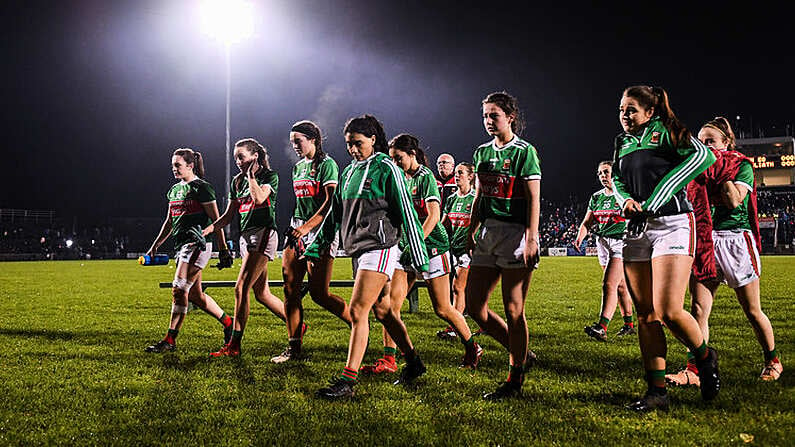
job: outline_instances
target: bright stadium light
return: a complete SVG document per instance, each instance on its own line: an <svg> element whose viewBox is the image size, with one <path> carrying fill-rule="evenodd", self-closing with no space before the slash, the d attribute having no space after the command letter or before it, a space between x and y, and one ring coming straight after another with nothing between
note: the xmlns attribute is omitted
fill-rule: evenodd
<svg viewBox="0 0 795 447"><path fill-rule="evenodd" d="M251 1L237 0L204 0L200 6L201 25L205 33L222 42L225 47L226 69L226 136L225 169L226 199L228 204L230 194L231 174L230 170L231 152L231 45L239 42L253 35L255 11L254 5Z"/></svg>
<svg viewBox="0 0 795 447"><path fill-rule="evenodd" d="M252 2L240 0L204 0L200 6L202 29L209 35L228 45L244 40L253 34L254 26L254 6Z"/></svg>

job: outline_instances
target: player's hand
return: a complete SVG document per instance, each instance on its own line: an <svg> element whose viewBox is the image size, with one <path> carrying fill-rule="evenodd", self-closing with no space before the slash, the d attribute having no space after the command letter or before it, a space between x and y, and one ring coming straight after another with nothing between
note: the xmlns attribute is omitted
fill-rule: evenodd
<svg viewBox="0 0 795 447"><path fill-rule="evenodd" d="M309 229L305 228L305 225L302 225L297 228L292 228L291 226L292 231L292 235L297 239L301 239L302 238L309 233Z"/></svg>
<svg viewBox="0 0 795 447"><path fill-rule="evenodd" d="M215 266L220 270L227 268L232 267L233 263L233 257L229 249L224 249L219 251L218 262Z"/></svg>
<svg viewBox="0 0 795 447"><path fill-rule="evenodd" d="M574 248L578 253L581 252L580 245L581 247L582 241L581 239L578 239L574 241L573 240L572 244Z"/></svg>
<svg viewBox="0 0 795 447"><path fill-rule="evenodd" d="M631 239L637 239L641 237L646 230L647 220L648 215L644 212L636 214L628 221L627 226L627 237Z"/></svg>
<svg viewBox="0 0 795 447"><path fill-rule="evenodd" d="M535 238L527 238L524 249L522 255L524 264L528 267L533 268L537 268L539 261L539 241Z"/></svg>
<svg viewBox="0 0 795 447"><path fill-rule="evenodd" d="M630 218L638 214L643 212L641 205L636 201L632 199L628 199L624 204L623 213L625 217Z"/></svg>
<svg viewBox="0 0 795 447"><path fill-rule="evenodd" d="M212 224L202 230L202 236L205 237L211 233L215 232L214 225Z"/></svg>

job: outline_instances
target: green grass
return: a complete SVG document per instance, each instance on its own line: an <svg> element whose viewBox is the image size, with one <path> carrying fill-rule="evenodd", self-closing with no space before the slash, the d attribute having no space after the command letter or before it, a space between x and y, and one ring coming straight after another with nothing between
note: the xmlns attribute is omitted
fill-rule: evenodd
<svg viewBox="0 0 795 447"><path fill-rule="evenodd" d="M433 334L445 324L433 314L425 291L421 292L421 313L403 315L411 335L429 370L415 390L395 387L384 377L363 379L352 402L317 401L312 394L343 366L349 333L347 327L306 298L308 361L276 366L268 361L284 347L287 333L281 321L254 302L241 360L208 360L206 354L220 346L220 324L198 310L189 314L179 338L179 352L166 355L144 355L142 347L163 337L170 307L170 291L157 288L158 282L172 279L172 266L140 267L133 261L0 263L0 445L80 444L135 444L446 445L601 445L607 443L655 445L738 445L751 434L754 445L790 445L795 437L795 397L789 353L793 352L795 258L765 257L762 287L763 307L773 325L786 370L777 383L761 383L757 377L762 365L761 350L731 290L721 287L711 319L711 341L720 353L723 389L715 402L703 404L696 389L671 390L671 411L646 415L631 414L622 407L645 390L637 338L615 339L603 344L586 339L581 328L595 320L600 296L600 270L594 258L545 258L534 278L526 305L532 346L541 362L528 374L522 399L496 403L484 403L479 397L507 375L507 354L493 339L481 339L486 351L476 374L455 368L463 352L461 344L438 340ZM685 363L684 349L669 335L669 372ZM210 289L210 293L230 313L233 307L232 289ZM373 361L380 353L380 330L374 332L366 360ZM234 279L235 271L206 270L206 280ZM351 271L348 259L336 262L337 279ZM271 262L270 278L280 278L280 265ZM342 289L336 291L347 300L351 291ZM620 328L619 315L610 333ZM501 309L499 296L491 301Z"/></svg>

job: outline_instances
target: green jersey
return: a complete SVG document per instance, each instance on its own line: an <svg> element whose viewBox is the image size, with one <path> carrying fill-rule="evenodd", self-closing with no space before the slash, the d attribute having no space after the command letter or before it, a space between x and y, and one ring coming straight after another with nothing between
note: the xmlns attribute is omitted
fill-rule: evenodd
<svg viewBox="0 0 795 447"><path fill-rule="evenodd" d="M406 173L406 186L412 200L414 208L421 223L428 217L428 213L427 202L436 201L439 205L441 215L441 199L436 180L431 170L426 166L420 165L417 171L412 175ZM425 240L427 251L429 258L439 255L449 250L449 241L447 233L440 219L431 232Z"/></svg>
<svg viewBox="0 0 795 447"><path fill-rule="evenodd" d="M481 223L490 217L502 221L527 225L527 210L528 206L524 183L528 180L540 180L541 176L540 164L536 149L529 143L516 136L503 147L498 147L495 141L484 144L476 149L473 158L480 191L479 206L477 210Z"/></svg>
<svg viewBox="0 0 795 447"><path fill-rule="evenodd" d="M686 196L685 188L688 183L714 163L716 159L713 153L697 139L692 137L687 141L680 141L675 148L668 130L660 118L655 116L645 125L642 135L623 133L616 137L615 144L613 170L613 180L616 197L622 209L625 201L631 198L640 204L643 210L654 216L674 215L692 211L692 207Z"/></svg>
<svg viewBox="0 0 795 447"><path fill-rule="evenodd" d="M421 227L406 187L404 174L386 154L377 152L365 160L352 162L345 168L340 176L340 184L335 190L330 211L324 220L316 238L306 249L305 256L316 259L323 250L328 248L339 229L342 247L350 256L355 257L368 251L387 249L397 245L403 233L408 241L407 248L410 252L411 264L420 271L428 271L428 257Z"/></svg>
<svg viewBox="0 0 795 447"><path fill-rule="evenodd" d="M169 202L169 213L172 225L171 233L177 250L185 244L198 242L197 233L200 237L202 229L211 224L212 220L206 213L203 205L213 203L216 199L214 190L210 183L198 177L189 183L182 181L172 186L166 195Z"/></svg>
<svg viewBox="0 0 795 447"><path fill-rule="evenodd" d="M267 199L261 205L255 205L250 193L249 184L247 177L244 173L238 174L232 181L230 192L230 201L235 200L238 204L238 211L240 215L240 231L242 232L250 229L269 228L276 228L275 212L276 208L276 200L278 185L278 176L275 171L267 170L261 167L255 175L257 182L261 187L269 184L272 190Z"/></svg>
<svg viewBox="0 0 795 447"><path fill-rule="evenodd" d="M444 208L444 214L449 218L452 232L450 239L451 253L456 256L466 253L467 249L467 244L468 232L471 220L472 208L475 196L475 191L473 187L467 194L462 195L455 191L448 199Z"/></svg>
<svg viewBox="0 0 795 447"><path fill-rule="evenodd" d="M293 217L306 221L316 214L321 205L325 200L325 187L329 185L336 185L338 182L339 167L332 158L327 156L319 163L317 169L313 168L313 161L305 158L297 162L293 169L292 173L293 185L296 197L296 203Z"/></svg>
<svg viewBox="0 0 795 447"><path fill-rule="evenodd" d="M592 195L589 202L588 209L592 212L597 224L593 232L600 236L621 239L625 231L626 225L625 219L621 214L622 210L617 201L615 195L612 191L608 193L604 187Z"/></svg>
<svg viewBox="0 0 795 447"><path fill-rule="evenodd" d="M747 188L748 192L742 202L735 209L730 209L723 204L719 203L711 207L711 212L714 230L733 230L740 229L751 230L748 211L748 205L749 197L753 191L754 179L753 167L750 162L745 161L741 163L738 171L734 179L734 182L738 188Z"/></svg>

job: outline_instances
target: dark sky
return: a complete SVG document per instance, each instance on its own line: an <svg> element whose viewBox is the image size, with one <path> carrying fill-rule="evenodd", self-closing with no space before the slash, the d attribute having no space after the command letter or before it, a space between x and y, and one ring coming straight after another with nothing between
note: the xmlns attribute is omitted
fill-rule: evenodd
<svg viewBox="0 0 795 447"><path fill-rule="evenodd" d="M291 210L290 168L296 159L286 145L290 124L301 119L314 119L324 128L327 149L343 167L349 161L340 133L346 118L368 112L380 117L389 136L406 131L417 135L433 160L442 151L452 152L458 161L470 158L473 148L487 140L480 118L480 101L488 92L505 89L519 98L527 123L524 137L537 147L543 167L542 195L556 201L575 194L583 200L596 188L595 163L611 156L613 138L618 131L617 106L623 87L636 84L662 85L668 91L675 111L693 131L714 115L741 116L741 128L765 126L767 135L784 134L784 125L794 123L792 7L763 7L745 1L737 10L712 1L705 6L642 3L626 6L577 6L567 1L553 7L509 6L509 2L481 2L478 7L450 1L326 1L280 0L257 2L256 35L232 48L232 140L253 136L266 145L283 184L279 194L281 223ZM70 222L73 215L86 223L127 216L162 217L166 209L164 194L171 184L170 155L176 147L191 147L206 154L208 177L220 193L224 191L225 79L223 47L202 33L195 17L195 1L140 1L75 0L3 2L2 10L2 184L1 208L52 209Z"/></svg>

